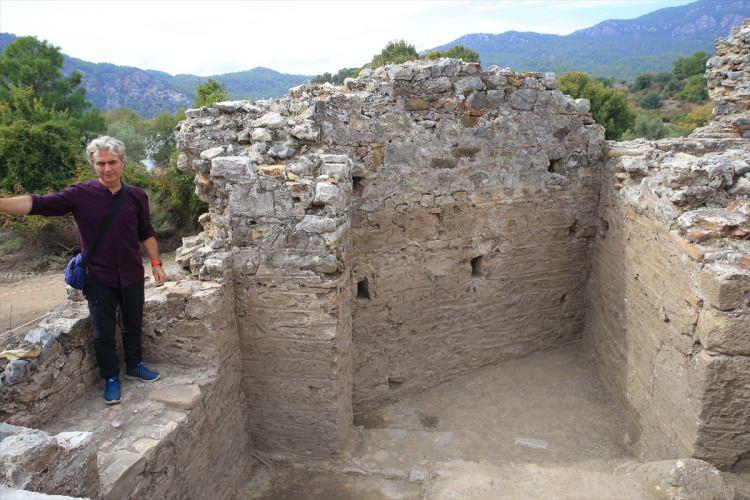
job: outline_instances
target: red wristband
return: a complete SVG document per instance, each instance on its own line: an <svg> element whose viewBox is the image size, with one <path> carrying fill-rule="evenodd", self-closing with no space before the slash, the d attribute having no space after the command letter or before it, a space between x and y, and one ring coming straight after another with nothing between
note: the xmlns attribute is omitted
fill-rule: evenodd
<svg viewBox="0 0 750 500"><path fill-rule="evenodd" d="M152 260L151 262L151 266L154 267L161 267L162 265L161 261L157 260Z"/></svg>

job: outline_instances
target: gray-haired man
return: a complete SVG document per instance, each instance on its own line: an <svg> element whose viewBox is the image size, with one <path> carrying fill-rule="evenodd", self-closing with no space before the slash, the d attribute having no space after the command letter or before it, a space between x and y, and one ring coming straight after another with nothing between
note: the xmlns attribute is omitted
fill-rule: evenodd
<svg viewBox="0 0 750 500"><path fill-rule="evenodd" d="M151 261L152 272L157 283L161 283L166 279L159 257L155 233L150 222L148 199L143 190L129 186L124 191L122 180L125 162L125 146L121 141L107 136L102 136L88 143L86 154L97 175L97 179L72 185L59 192L43 195L25 195L0 199L0 212L16 215L33 215L58 216L73 213L79 230L82 251L92 246L102 221L119 196L126 196L95 252L88 262L86 283L82 292L87 299L94 333L96 357L101 376L105 379L104 399L107 404L119 403L121 398L118 363L115 344L116 308L121 308L121 329L127 369L125 377L146 381L155 381L160 374L145 367L142 361L141 344L141 329L144 299L144 270L139 251L139 242L143 246Z"/></svg>

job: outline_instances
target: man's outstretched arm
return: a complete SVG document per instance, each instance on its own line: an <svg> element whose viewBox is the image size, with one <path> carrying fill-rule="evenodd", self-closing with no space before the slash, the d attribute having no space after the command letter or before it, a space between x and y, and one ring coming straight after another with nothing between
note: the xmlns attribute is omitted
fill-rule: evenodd
<svg viewBox="0 0 750 500"><path fill-rule="evenodd" d="M30 213L32 206L32 197L29 195L24 195L7 198L0 198L0 213L6 213L12 215L27 215Z"/></svg>

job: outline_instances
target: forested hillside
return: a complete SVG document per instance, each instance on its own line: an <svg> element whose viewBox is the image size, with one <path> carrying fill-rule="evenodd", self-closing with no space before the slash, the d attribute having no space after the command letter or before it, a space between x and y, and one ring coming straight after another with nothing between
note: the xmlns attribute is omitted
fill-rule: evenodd
<svg viewBox="0 0 750 500"><path fill-rule="evenodd" d="M750 0L702 0L690 4L658 10L632 20L609 20L565 36L513 31L500 34L468 34L444 45L428 50L445 50L458 44L477 51L484 65L509 66L516 70L549 71L559 73L583 71L592 75L631 80L643 72L668 72L678 56L687 56L699 51L712 52L715 38L728 35L733 26L739 26L744 18L750 17Z"/></svg>
<svg viewBox="0 0 750 500"><path fill-rule="evenodd" d="M66 76L78 71L82 76L82 87L86 89L88 100L96 107L103 110L112 110L121 107L127 107L134 110L144 117L152 117L164 111L173 113L180 109L188 108L194 99L196 85L206 82L210 78L223 84L231 99L257 99L283 96L289 88L309 80L309 76L280 73L267 68L259 67L246 71L206 77L186 74L173 76L167 73L105 63L92 63L65 55L63 62L63 72ZM16 39L15 35L0 32L0 52L11 42Z"/></svg>

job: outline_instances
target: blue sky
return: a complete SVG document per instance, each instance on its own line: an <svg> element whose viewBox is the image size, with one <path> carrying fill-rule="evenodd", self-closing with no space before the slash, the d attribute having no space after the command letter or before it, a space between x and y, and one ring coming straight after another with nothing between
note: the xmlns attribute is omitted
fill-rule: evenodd
<svg viewBox="0 0 750 500"><path fill-rule="evenodd" d="M264 66L287 73L316 74L364 64L389 41L403 38L422 50L446 43L468 33L500 33L511 30L564 34L593 25L607 19L631 19L661 8L688 4L693 0L602 0L390 1L218 1L76 1L0 0L0 31L23 35L34 35L62 48L66 54L93 62L107 62L175 73L189 73L207 76Z"/></svg>

